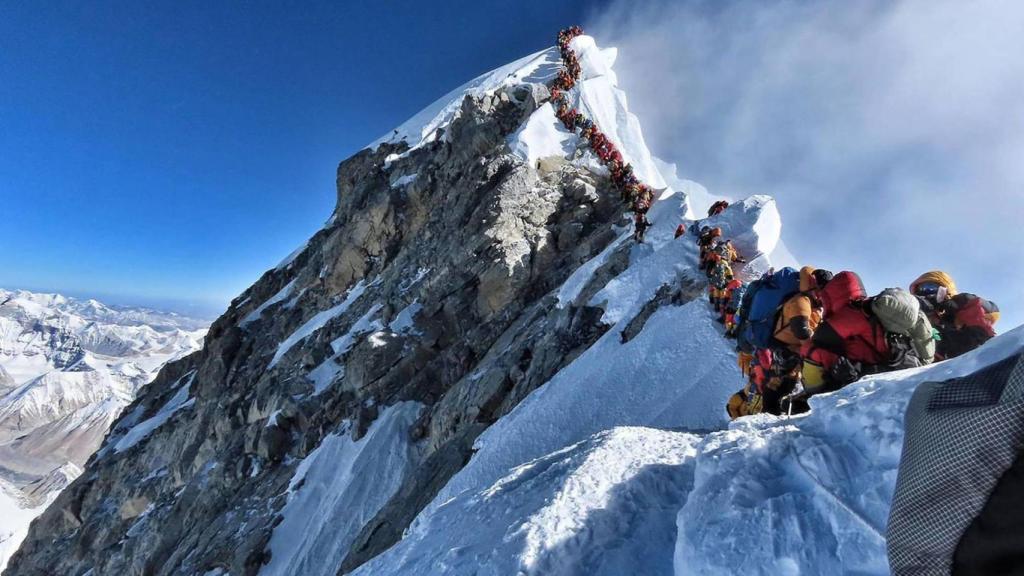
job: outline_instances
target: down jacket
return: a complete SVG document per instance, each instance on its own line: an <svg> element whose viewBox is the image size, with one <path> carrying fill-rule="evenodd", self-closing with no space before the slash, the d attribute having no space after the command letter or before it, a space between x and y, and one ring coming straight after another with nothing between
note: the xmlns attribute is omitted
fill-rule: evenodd
<svg viewBox="0 0 1024 576"><path fill-rule="evenodd" d="M810 340L822 319L821 309L811 293L816 288L816 284L813 276L814 268L805 265L800 271L800 292L789 298L784 304L775 325L774 338L795 353L799 353L804 343Z"/></svg>

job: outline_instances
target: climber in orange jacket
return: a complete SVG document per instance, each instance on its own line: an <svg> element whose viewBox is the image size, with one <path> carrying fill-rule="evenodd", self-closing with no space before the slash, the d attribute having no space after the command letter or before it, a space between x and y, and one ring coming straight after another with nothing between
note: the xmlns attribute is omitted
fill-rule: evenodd
<svg viewBox="0 0 1024 576"><path fill-rule="evenodd" d="M800 271L800 292L792 296L784 303L775 325L774 339L794 354L799 354L804 343L810 340L822 318L822 308L817 293L832 279L833 274L826 270L805 266Z"/></svg>
<svg viewBox="0 0 1024 576"><path fill-rule="evenodd" d="M918 298L939 334L936 350L936 359L946 359L958 356L981 346L995 335L995 326L1001 312L995 303L970 293L959 293L956 285L951 276L944 272L936 270L923 274L910 285L910 291Z"/></svg>

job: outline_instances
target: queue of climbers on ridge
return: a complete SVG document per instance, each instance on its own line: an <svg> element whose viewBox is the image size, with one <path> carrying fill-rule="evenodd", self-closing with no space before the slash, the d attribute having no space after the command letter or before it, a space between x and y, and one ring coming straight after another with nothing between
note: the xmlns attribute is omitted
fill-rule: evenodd
<svg viewBox="0 0 1024 576"><path fill-rule="evenodd" d="M807 398L817 393L835 391L867 375L924 365L964 354L994 337L999 310L995 303L973 294L959 292L953 279L942 270L923 273L906 289L889 287L873 297L868 295L859 276L853 271L832 272L811 267L773 269L746 285L733 273L733 265L746 262L718 228L692 224L700 251L700 264L708 279L708 297L725 329L726 336L737 340L738 363L748 383L730 398L725 409L731 419L763 412L778 415L808 411ZM710 217L722 212L729 204L719 201L707 212ZM685 233L684 227L676 233L677 238Z"/></svg>
<svg viewBox="0 0 1024 576"><path fill-rule="evenodd" d="M619 190L622 201L628 205L634 216L634 239L642 244L647 229L652 225L646 215L654 200L654 189L640 181L613 141L605 135L593 121L575 108L571 107L567 94L579 81L582 71L578 57L570 45L571 41L584 33L581 27L575 26L559 31L558 44L563 66L550 86L551 100L556 110L555 115L570 132L579 131L579 135L588 145L602 164L608 169L612 184Z"/></svg>
<svg viewBox="0 0 1024 576"><path fill-rule="evenodd" d="M924 273L907 290L891 287L870 298L859 276L851 271L833 273L812 268L772 270L746 285L733 272L733 265L746 262L719 228L697 227L692 228L700 248L701 267L708 276L709 299L728 337L737 339L738 363L749 382L728 400L727 411L731 418L765 412L777 415L807 411L807 398L821 392L834 391L866 375L922 365L968 352L993 337L1000 310L994 303L970 293L959 293L953 279L941 270ZM584 32L578 25L559 32L558 45L563 66L549 88L557 119L570 131L578 133L609 172L610 179L634 215L634 239L641 243L651 224L646 216L655 198L655 189L640 181L613 141L593 121L571 105L567 93L576 86L583 69L571 43ZM730 204L719 200L708 209L709 218L723 212ZM680 225L675 234L676 239L686 233L686 226Z"/></svg>

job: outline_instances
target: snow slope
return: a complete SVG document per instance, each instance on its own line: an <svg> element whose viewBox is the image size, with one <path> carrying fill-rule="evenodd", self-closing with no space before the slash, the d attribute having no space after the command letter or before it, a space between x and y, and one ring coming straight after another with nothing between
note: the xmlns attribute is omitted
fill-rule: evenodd
<svg viewBox="0 0 1024 576"><path fill-rule="evenodd" d="M673 239L674 223L682 221L689 207L685 197L672 191L651 210L652 227L646 244L632 247L629 266L589 300L605 309L603 321L613 326L599 341L493 425L476 441L474 457L441 491L416 520L403 541L357 572L364 574L506 573L619 574L628 566L638 567L636 573L672 573L675 518L693 484L696 450L703 440L695 434L728 426L724 402L742 383L733 350L703 297L682 305L661 307L648 317L641 332L623 344L621 331L662 288L695 278L698 254L694 242ZM738 204L723 216L737 232L745 225L752 246L772 247L778 238L758 238L758 231L776 231L776 227L759 225L779 219L770 198L756 197L751 202ZM596 266L586 264L557 291L567 306ZM591 459L607 464L576 469L577 462ZM608 511L607 501L616 501L615 514ZM586 493L569 497L576 485ZM617 244L630 241L626 230ZM482 524L494 524L485 532L478 530ZM490 494L508 494L495 502Z"/></svg>
<svg viewBox="0 0 1024 576"><path fill-rule="evenodd" d="M966 375L1024 351L1024 326L1001 336L968 355L920 369L885 374L866 379L835 393L812 398L812 413L784 420L768 416L741 420L727 431L710 435L697 455L696 486L678 516L679 535L676 551L676 574L732 574L756 564L762 574L888 573L884 534L903 441L903 415L914 389L924 381L940 381ZM744 549L747 558L729 552Z"/></svg>
<svg viewBox="0 0 1024 576"><path fill-rule="evenodd" d="M738 420L726 429L701 436L679 431L617 427L593 434L576 443L486 477L470 469L480 481L468 482L460 473L462 490L448 489L418 520L402 542L361 568L356 574L608 574L722 575L743 574L888 574L884 533L903 441L903 415L914 389L922 382L963 376L1024 351L1023 326L996 339L975 352L941 364L868 378L833 394L814 397L810 414L789 418L762 416ZM523 436L521 428L492 433L481 451L514 449L521 454L533 452L534 439ZM546 418L549 424L577 425L563 414ZM515 412L537 412L536 402ZM595 408L587 404L573 414L586 414ZM603 411L608 414L623 407L609 405ZM537 434L550 437L551 429L541 428ZM580 380L576 387L586 389L590 382Z"/></svg>
<svg viewBox="0 0 1024 576"><path fill-rule="evenodd" d="M668 188L643 138L638 120L629 112L625 95L617 87L613 70L614 50L600 50L588 36L573 42L583 67L578 104L616 143L644 180L666 190L649 215L654 225L648 234L647 243L632 248L629 267L589 301L606 309L602 321L614 327L578 359L524 401L514 412L495 423L478 441L478 451L467 467L450 482L435 500L435 505L458 493L489 485L511 468L615 426L649 426L706 429L724 426L727 418L721 406L741 382L731 344L722 338L707 306L699 300L685 306L661 308L649 318L643 333L623 345L620 332L662 286L677 284L685 277L694 278L698 252L693 242L673 240L676 225L692 214L685 195ZM781 223L770 197L760 197L730 210L723 218L734 220L733 229L744 229L752 246L770 252L778 241ZM631 230L624 230L611 247L572 275L557 294L564 305L572 301L610 252L631 238ZM567 410L579 416L568 426L563 418ZM519 437L516 443L491 440L508 436ZM533 116L547 122L544 106ZM678 338L664 337L671 334L686 335Z"/></svg>
<svg viewBox="0 0 1024 576"><path fill-rule="evenodd" d="M513 469L486 489L463 494L446 502L431 515L425 528L412 531L399 546L362 567L356 574L402 574L407 576L445 574L578 574L582 575L671 574L674 518L692 484L693 457L700 438L689 434L642 428L615 428Z"/></svg>
<svg viewBox="0 0 1024 576"><path fill-rule="evenodd" d="M915 387L922 382L964 375L1014 354L1024 353L1024 326L998 338L972 354L933 366L871 377L832 394L814 397L811 413L787 419L764 415L728 423L724 402L742 383L732 344L723 338L704 299L657 308L634 337L623 343L622 332L662 288L697 278L694 239L672 240L675 225L693 221L717 198L698 184L677 178L674 166L658 161L647 150L624 96L615 88L614 51L601 51L585 36L574 42L584 70L580 88L572 93L578 107L612 137L645 180L665 190L649 215L654 224L645 244L629 248L629 266L584 303L579 298L597 270L630 241L628 229L602 253L576 270L554 293L561 307L588 304L602 307L609 331L595 344L487 430L476 442L473 457L422 512L399 543L357 570L355 574L678 574L888 574L884 532L903 439L903 413ZM772 266L797 266L797 260L780 240L782 219L771 197L753 195L701 224L721 227L750 262L741 273L752 278ZM509 140L511 150L528 162L559 154L580 161L577 138L559 126L549 106L540 108Z"/></svg>
<svg viewBox="0 0 1024 576"><path fill-rule="evenodd" d="M326 439L300 464L289 487L288 500L283 511L283 520L274 531L270 544L271 560L259 573L264 576L301 574L311 576L333 576L337 573L344 555L363 527L400 487L412 459L408 430L421 413L422 405L414 402L405 402L388 407L373 424L365 436L358 441L352 441L348 426Z"/></svg>
<svg viewBox="0 0 1024 576"><path fill-rule="evenodd" d="M0 571L5 568L10 557L16 550L26 535L30 522L43 511L56 495L56 492L45 502L36 506L32 505L18 487L0 477Z"/></svg>

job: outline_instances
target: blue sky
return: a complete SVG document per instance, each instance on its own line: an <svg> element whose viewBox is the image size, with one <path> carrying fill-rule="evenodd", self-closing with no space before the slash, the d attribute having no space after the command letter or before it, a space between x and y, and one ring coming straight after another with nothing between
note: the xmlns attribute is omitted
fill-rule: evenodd
<svg viewBox="0 0 1024 576"><path fill-rule="evenodd" d="M955 275L961 288L993 298L1004 309L1003 331L1024 321L1017 302L1024 279L1020 224L1024 216L1024 6L1013 0L869 0L853 3L795 0L747 1L651 0L452 2L186 2L0 3L0 285L99 297L115 303L140 303L213 314L322 226L333 206L336 164L450 90L477 75L552 44L558 28L581 22L604 44L620 46L616 70L655 154L679 165L679 174L733 198L767 192L779 200L787 245L806 264L861 272L870 290L906 285L921 271L941 267Z"/></svg>
<svg viewBox="0 0 1024 576"><path fill-rule="evenodd" d="M596 3L528 1L510 3L460 0L431 3L416 1L362 2L0 2L0 237L0 286L99 296L115 302L154 304L214 313L319 228L333 209L336 164L453 88L478 74L552 44L559 28L580 21Z"/></svg>

